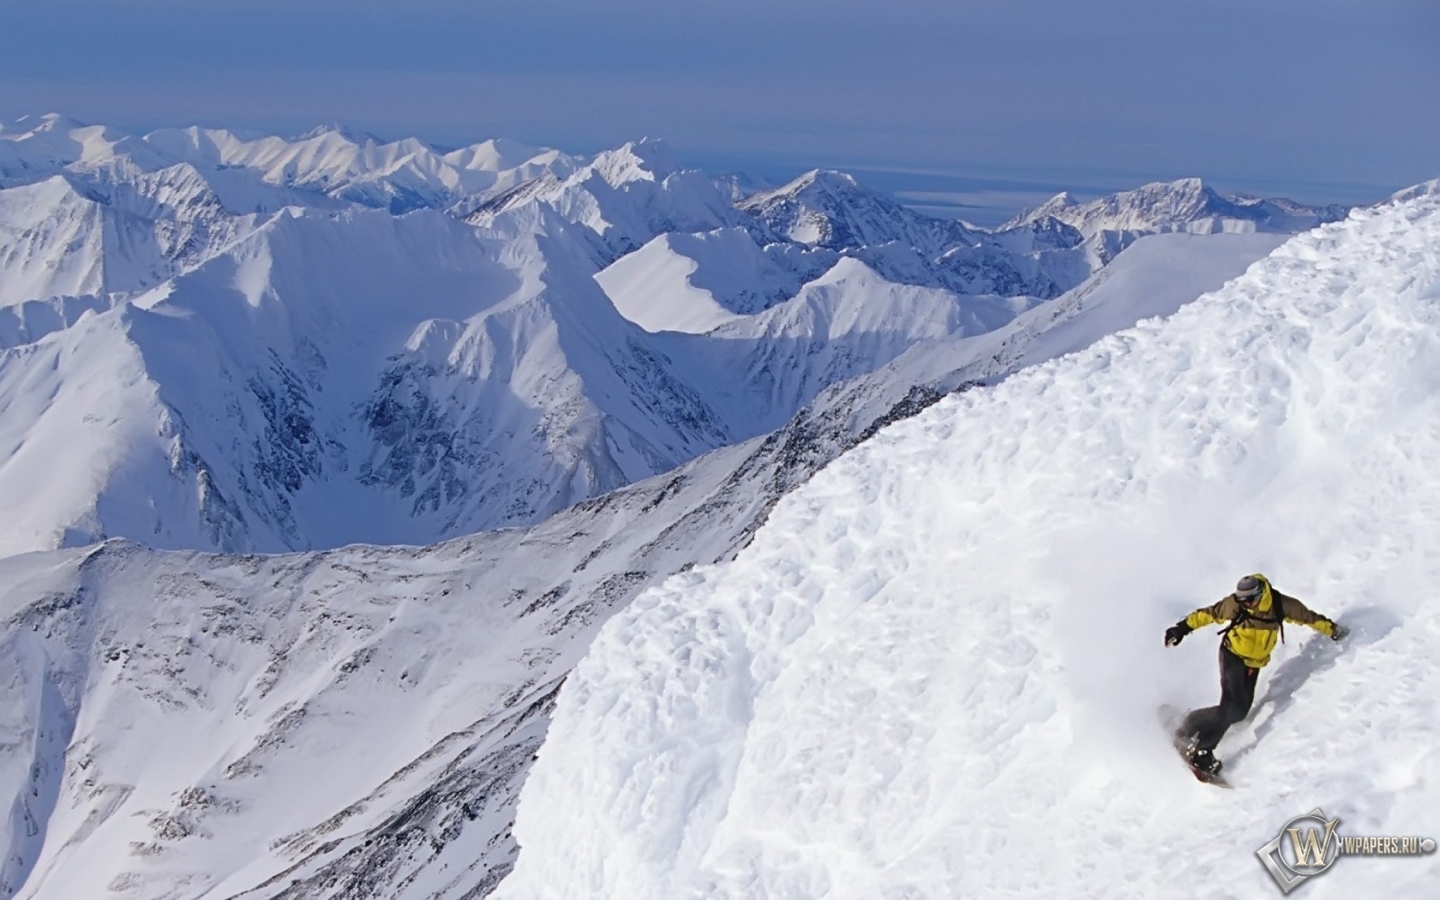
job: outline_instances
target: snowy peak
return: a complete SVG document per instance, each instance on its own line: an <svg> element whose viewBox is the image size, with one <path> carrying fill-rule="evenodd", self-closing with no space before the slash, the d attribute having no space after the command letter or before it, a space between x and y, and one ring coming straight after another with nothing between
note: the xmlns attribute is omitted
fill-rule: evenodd
<svg viewBox="0 0 1440 900"><path fill-rule="evenodd" d="M157 228L156 221L133 207L149 205L144 202L130 206L111 206L62 174L0 192L0 306L14 306L28 300L138 290L156 285L173 274L186 242L179 228Z"/></svg>
<svg viewBox="0 0 1440 900"><path fill-rule="evenodd" d="M469 169L499 172L518 168L528 163L553 161L559 158L559 151L541 149L507 139L492 139L451 151L443 155L446 161L462 169Z"/></svg>
<svg viewBox="0 0 1440 900"><path fill-rule="evenodd" d="M837 170L817 168L802 174L787 184L766 193L773 197L781 195L795 197L804 195L819 196L843 196L857 192L876 193L864 187L850 174Z"/></svg>
<svg viewBox="0 0 1440 900"><path fill-rule="evenodd" d="M1093 268L1074 231L1063 225L1026 226L1002 235L973 230L957 221L921 215L864 186L845 173L815 169L781 188L752 195L739 205L769 231L806 246L832 250L857 257L891 281L912 285L940 287L962 294L1053 297L1083 280Z"/></svg>
<svg viewBox="0 0 1440 900"><path fill-rule="evenodd" d="M1121 192L1086 203L1079 202L1066 191L1006 224L1001 230L1024 226L1051 219L1070 225L1090 237L1106 232L1158 233L1180 231L1199 233L1262 231L1293 233L1343 218L1349 210L1341 206L1309 207L1284 199L1266 200L1238 195L1222 195L1196 177L1169 182L1150 183L1134 190Z"/></svg>
<svg viewBox="0 0 1440 900"><path fill-rule="evenodd" d="M64 168L58 174L0 190L0 234L6 238L0 253L0 303L9 304L58 296L146 290L201 263L250 230L258 219L247 211L282 207L289 194L259 192L221 177L211 180L189 162L144 171L132 166L109 165L78 173Z"/></svg>
<svg viewBox="0 0 1440 900"><path fill-rule="evenodd" d="M973 244L977 240L966 227L957 222L930 218L913 212L891 199L858 183L853 176L837 171L816 169L779 188L754 194L740 203L738 207L754 216L774 233L803 244L838 250L851 250L899 241L926 255L937 255L955 244Z"/></svg>
<svg viewBox="0 0 1440 900"><path fill-rule="evenodd" d="M32 181L55 174L68 167L100 167L120 164L144 167L166 164L160 156L135 138L104 126L88 125L57 114L48 114L35 121L25 116L0 133L0 187Z"/></svg>
<svg viewBox="0 0 1440 900"><path fill-rule="evenodd" d="M533 215L526 211L540 206L591 232L598 239L600 260L607 264L640 247L659 235L674 232L695 233L730 227L754 227L750 219L734 208L724 183L697 170L683 169L664 142L646 139L601 154L565 178L552 173L520 185L486 203L465 218L467 222L489 228L512 229L518 217Z"/></svg>
<svg viewBox="0 0 1440 900"><path fill-rule="evenodd" d="M616 149L599 154L587 168L601 177L613 187L619 187L631 180L660 181L681 171L682 166L667 144L659 140L646 138L636 142L629 142Z"/></svg>
<svg viewBox="0 0 1440 900"><path fill-rule="evenodd" d="M290 139L272 136L244 137L225 129L167 128L138 137L49 115L39 121L21 120L0 131L0 185L25 183L64 170L78 177L89 177L107 168L146 173L182 163L191 164L207 176L235 182L242 175L263 193L277 188L399 212L422 207L442 208L499 192L549 171L569 174L576 160L554 151L490 142L443 153L414 138L388 142L338 126L324 126Z"/></svg>
<svg viewBox="0 0 1440 900"><path fill-rule="evenodd" d="M1440 177L1413 186L1398 192L1388 198L1388 202L1405 202L1433 196L1440 196Z"/></svg>
<svg viewBox="0 0 1440 900"><path fill-rule="evenodd" d="M387 142L369 132L357 131L337 122L320 125L301 133L292 139L296 142L303 142L311 139L334 135L348 143L355 145L380 145Z"/></svg>

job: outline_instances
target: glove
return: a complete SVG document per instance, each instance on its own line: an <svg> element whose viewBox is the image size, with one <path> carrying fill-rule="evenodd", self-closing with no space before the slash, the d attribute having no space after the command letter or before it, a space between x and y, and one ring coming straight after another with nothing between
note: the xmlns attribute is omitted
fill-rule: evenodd
<svg viewBox="0 0 1440 900"><path fill-rule="evenodd" d="M1331 621L1331 640L1336 642L1340 641L1349 635L1349 629L1337 622Z"/></svg>
<svg viewBox="0 0 1440 900"><path fill-rule="evenodd" d="M1179 645L1185 636L1189 634L1193 629L1183 620L1167 629L1165 633L1165 646L1170 647Z"/></svg>

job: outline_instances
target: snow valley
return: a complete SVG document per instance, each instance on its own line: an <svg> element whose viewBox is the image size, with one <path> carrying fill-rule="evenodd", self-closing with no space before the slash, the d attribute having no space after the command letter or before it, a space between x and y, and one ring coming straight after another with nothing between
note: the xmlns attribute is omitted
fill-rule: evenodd
<svg viewBox="0 0 1440 900"><path fill-rule="evenodd" d="M649 896L949 896L1094 883L1102 894L1149 896L1219 877L1226 845L1181 871L1100 857L1093 873L1050 870L1023 855L982 867L954 848L1022 843L974 810L1009 807L1017 829L1053 820L1066 841L1105 815L1121 848L1155 825L1140 801L1169 791L1176 832L1220 815L1216 799L1166 781L1146 744L1154 696L1103 704L1122 672L1077 653L1099 641L1106 659L1148 660L1149 631L1235 559L1285 570L1310 593L1348 592L1357 650L1340 661L1306 645L1283 677L1339 697L1362 674L1410 673L1372 714L1405 754L1424 740L1434 669L1411 657L1435 625L1432 609L1382 599L1431 577L1432 318L1437 268L1433 191L1360 212L1222 195L1196 180L1151 185L1083 204L1063 195L993 231L920 216L838 172L817 171L758 193L686 167L651 140L585 158L498 140L450 151L326 129L288 140L190 128L135 136L50 116L0 130L0 459L3 694L0 787L9 806L0 889L14 896L405 898ZM1346 815L1370 833L1424 833L1409 817L1434 764L1416 750L1390 782L1360 781L1361 763L1332 775L1355 788ZM1290 753L1321 725L1277 698L1249 760ZM1321 493L1359 530L1380 514L1409 524L1360 555L1314 511ZM1297 780L1250 778L1235 776L1262 813L1299 799ZM1299 518L1282 536L1261 517L1228 534L1231 512L1279 504ZM1341 740L1358 758L1375 753L1358 729ZM1120 596L1124 629L1096 632Z"/></svg>

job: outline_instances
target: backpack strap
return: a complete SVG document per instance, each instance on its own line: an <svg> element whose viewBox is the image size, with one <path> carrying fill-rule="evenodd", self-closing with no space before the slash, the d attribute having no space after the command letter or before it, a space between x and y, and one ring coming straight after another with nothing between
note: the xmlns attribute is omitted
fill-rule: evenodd
<svg viewBox="0 0 1440 900"><path fill-rule="evenodd" d="M1237 614L1232 618L1225 628L1220 631L1219 635L1222 639L1238 626L1253 618L1243 604L1239 606Z"/></svg>
<svg viewBox="0 0 1440 900"><path fill-rule="evenodd" d="M1281 595L1272 590L1272 610L1273 618L1263 618L1253 615L1243 604L1239 604L1239 612L1219 634L1222 639L1232 630L1250 620L1269 622L1273 621L1276 625L1281 643L1285 642L1283 625L1285 617Z"/></svg>

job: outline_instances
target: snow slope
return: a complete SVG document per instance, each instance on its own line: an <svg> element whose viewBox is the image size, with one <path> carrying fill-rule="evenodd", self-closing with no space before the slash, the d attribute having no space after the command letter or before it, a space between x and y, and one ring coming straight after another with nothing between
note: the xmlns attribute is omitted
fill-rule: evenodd
<svg viewBox="0 0 1440 900"><path fill-rule="evenodd" d="M1026 297L962 296L944 289L892 283L858 259L843 258L821 276L805 284L793 298L757 314L728 321L701 336L673 336L673 357L685 359L698 371L711 373L709 381L726 387L714 403L732 419L747 416L761 432L775 429L791 417L787 410L799 410L827 387L881 368L913 347L923 345L940 354L938 347L967 336L989 332L1009 322L1033 301Z"/></svg>
<svg viewBox="0 0 1440 900"><path fill-rule="evenodd" d="M761 246L745 229L733 227L693 234L669 233L659 236L605 268L595 277L620 314L650 332L667 331L703 333L797 296L802 285L826 271L840 259L838 253L781 242Z"/></svg>
<svg viewBox="0 0 1440 900"><path fill-rule="evenodd" d="M1055 301L1032 308L1000 328L962 342L956 354L977 360L966 372L971 378L991 378L1086 347L1106 336L1132 326L1146 318L1169 315L1201 294L1216 290L1290 239L1288 235L1243 232L1200 236L1182 232L1147 235L1138 239L1110 264Z"/></svg>
<svg viewBox="0 0 1440 900"><path fill-rule="evenodd" d="M523 793L515 831L523 848L515 871L494 896L508 898L630 897L1276 896L1254 853L1292 817L1320 806L1349 834L1434 834L1439 788L1440 609L1430 589L1440 576L1440 202L1433 197L1371 210L1296 238L1223 289L1072 355L1023 370L991 390L966 392L880 433L784 499L734 563L679 574L611 619L561 690L550 735ZM1262 681L1254 713L1220 745L1237 790L1225 793L1193 781L1175 758L1155 718L1160 703L1196 706L1215 700L1214 632L1197 633L1174 651L1161 647L1162 628L1256 569L1354 630L1339 647L1294 626ZM1346 859L1306 889L1308 897L1424 896L1440 871L1435 855L1416 859Z"/></svg>

